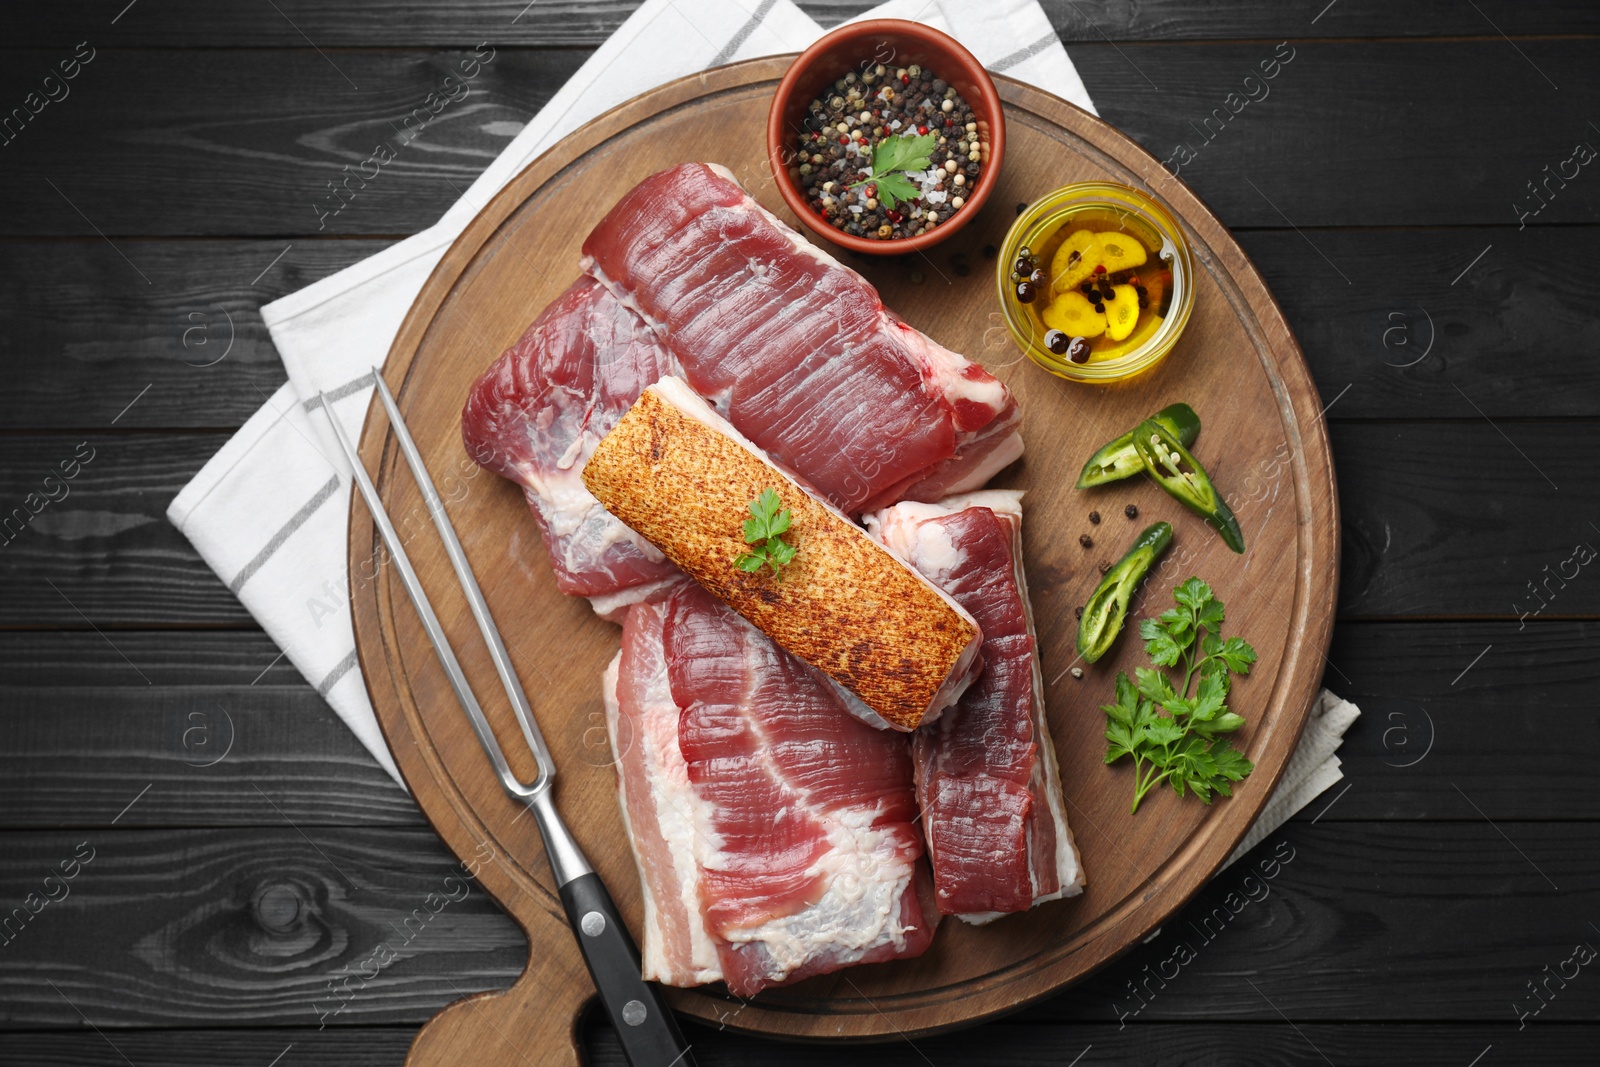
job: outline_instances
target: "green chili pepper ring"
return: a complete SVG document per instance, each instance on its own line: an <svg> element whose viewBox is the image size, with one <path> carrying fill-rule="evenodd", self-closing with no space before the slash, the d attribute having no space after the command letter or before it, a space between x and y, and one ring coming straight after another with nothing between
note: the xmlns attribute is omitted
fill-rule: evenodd
<svg viewBox="0 0 1600 1067"><path fill-rule="evenodd" d="M1105 574L1085 608L1080 622L1077 640L1077 651L1086 663L1094 663L1108 651L1123 627L1129 603L1136 588L1154 562L1165 552L1171 542L1172 526L1162 520L1144 530L1124 557Z"/></svg>
<svg viewBox="0 0 1600 1067"><path fill-rule="evenodd" d="M1088 459L1078 479L1075 488L1084 489L1128 478L1145 469L1133 442L1133 431L1129 431L1106 444ZM1201 424L1198 415L1188 404L1179 402L1166 407L1150 418L1177 437L1184 447L1191 446L1198 436Z"/></svg>
<svg viewBox="0 0 1600 1067"><path fill-rule="evenodd" d="M1165 491L1213 526L1234 552L1244 553L1244 539L1237 520L1214 486L1206 472L1174 435L1154 420L1145 420L1134 431L1134 444L1146 470Z"/></svg>

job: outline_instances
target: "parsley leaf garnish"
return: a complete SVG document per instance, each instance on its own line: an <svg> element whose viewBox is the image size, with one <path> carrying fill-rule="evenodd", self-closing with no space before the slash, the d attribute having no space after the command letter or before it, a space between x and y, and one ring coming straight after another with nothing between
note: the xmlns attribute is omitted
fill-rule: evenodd
<svg viewBox="0 0 1600 1067"><path fill-rule="evenodd" d="M931 154L938 142L937 134L930 133L914 137L892 134L885 137L874 146L871 157L871 173L865 178L853 184L851 188L870 183L877 186L877 198L884 207L892 209L900 202L918 198L921 193L920 187L905 176L904 172L925 170L929 167Z"/></svg>
<svg viewBox="0 0 1600 1067"><path fill-rule="evenodd" d="M754 547L736 559L735 563L743 571L753 573L768 565L775 575L796 557L796 548L782 540L781 535L789 530L791 522L791 511L785 507L780 510L781 502L776 490L768 488L747 505L752 517L743 522L744 541Z"/></svg>
<svg viewBox="0 0 1600 1067"><path fill-rule="evenodd" d="M1166 670L1137 667L1132 679L1120 671L1115 682L1115 702L1101 707L1107 718L1105 763L1113 764L1125 756L1133 757L1135 777L1134 813L1145 794L1164 781L1181 797L1190 791L1208 805L1213 795L1231 796L1231 784L1251 774L1254 765L1224 738L1244 725L1244 718L1228 709L1226 702L1233 674L1248 674L1258 655L1242 637L1220 637L1226 610L1207 584L1192 576L1173 591L1177 606L1140 622L1140 633L1149 656L1157 667L1176 668L1183 683L1177 689Z"/></svg>

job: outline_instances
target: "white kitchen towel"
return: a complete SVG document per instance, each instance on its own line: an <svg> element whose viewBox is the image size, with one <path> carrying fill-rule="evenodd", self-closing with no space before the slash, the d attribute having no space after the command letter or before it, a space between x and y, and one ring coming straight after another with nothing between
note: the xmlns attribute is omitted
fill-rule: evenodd
<svg viewBox="0 0 1600 1067"><path fill-rule="evenodd" d="M361 262L261 308L263 317L290 378L179 494L167 515L391 776L400 779L377 726L358 667L347 599L349 581L372 580L376 561L363 561L351 575L346 556L350 474L321 412L321 393L351 436L358 435L371 395L370 367L382 364L411 302L451 243L494 194L548 147L598 114L661 83L727 62L804 49L824 31L789 0L646 0L557 93L434 226ZM1093 112L1093 103L1037 0L999 0L981 5L935 0L891 0L859 17L906 17L953 33L990 69L1027 81ZM1318 704L1348 709L1306 740L1253 832L1264 836L1340 776L1333 750L1357 710L1325 693ZM494 48L481 46L461 78L471 92L469 72L494 63Z"/></svg>

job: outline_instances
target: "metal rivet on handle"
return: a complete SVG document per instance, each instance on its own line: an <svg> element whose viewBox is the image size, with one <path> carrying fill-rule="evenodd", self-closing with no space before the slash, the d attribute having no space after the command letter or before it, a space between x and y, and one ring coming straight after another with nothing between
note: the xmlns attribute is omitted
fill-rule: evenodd
<svg viewBox="0 0 1600 1067"><path fill-rule="evenodd" d="M590 911L583 915L580 921L580 928L585 935L592 937L597 937L605 930L606 922L604 915L596 911Z"/></svg>
<svg viewBox="0 0 1600 1067"><path fill-rule="evenodd" d="M623 1021L630 1026L639 1026L647 1019L647 1007L639 1000L630 1000L624 1006L622 1012Z"/></svg>

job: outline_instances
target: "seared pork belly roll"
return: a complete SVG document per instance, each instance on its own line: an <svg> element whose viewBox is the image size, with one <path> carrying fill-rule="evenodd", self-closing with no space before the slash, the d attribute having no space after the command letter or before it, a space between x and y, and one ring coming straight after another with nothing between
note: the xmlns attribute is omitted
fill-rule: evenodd
<svg viewBox="0 0 1600 1067"><path fill-rule="evenodd" d="M861 529L778 467L679 379L668 377L649 387L595 449L583 471L583 482L606 509L660 550L682 570L773 639L782 648L826 674L843 690L854 714L908 732L931 720L960 697L980 668L981 631L970 613L933 583L880 546ZM743 570L738 562L752 550L743 527L752 503L772 489L793 518L783 539L796 550L792 561L777 569Z"/></svg>

